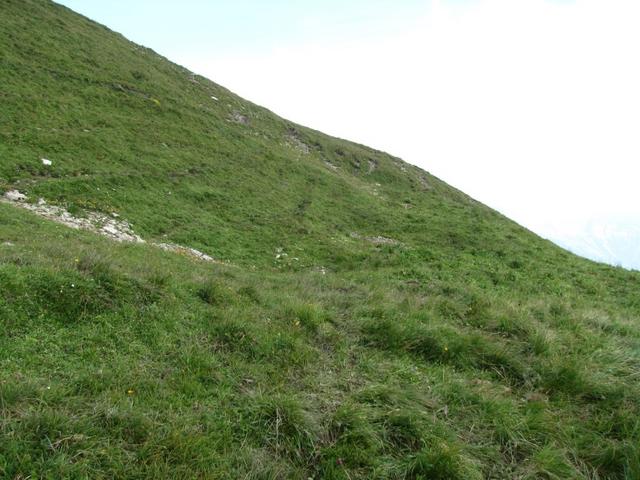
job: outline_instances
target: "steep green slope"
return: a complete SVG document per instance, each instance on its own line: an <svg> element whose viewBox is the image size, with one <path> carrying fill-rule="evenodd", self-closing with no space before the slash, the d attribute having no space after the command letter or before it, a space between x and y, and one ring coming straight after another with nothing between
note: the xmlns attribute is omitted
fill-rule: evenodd
<svg viewBox="0 0 640 480"><path fill-rule="evenodd" d="M277 247L296 251L302 266L314 265L318 261L359 265L364 246L349 234L393 237L423 251L448 244L459 249L473 249L477 231L499 244L513 231L522 231L425 173L383 153L326 136L292 124L167 61L157 55L59 7L31 2L3 2L1 85L3 105L0 178L11 187L21 180L26 193L73 207L120 213L146 238L163 238L191 245L218 257L242 263L271 264ZM40 165L41 156L54 161L51 169ZM452 213L458 225L450 227Z"/></svg>
<svg viewBox="0 0 640 480"><path fill-rule="evenodd" d="M14 189L82 216L96 211L126 219L144 239L194 247L229 264L201 262L147 245L118 244L90 233L72 230L0 202L0 475L9 478L455 478L640 478L640 340L640 275L575 258L417 168L386 154L295 125L60 6L41 0L0 0L0 193Z"/></svg>

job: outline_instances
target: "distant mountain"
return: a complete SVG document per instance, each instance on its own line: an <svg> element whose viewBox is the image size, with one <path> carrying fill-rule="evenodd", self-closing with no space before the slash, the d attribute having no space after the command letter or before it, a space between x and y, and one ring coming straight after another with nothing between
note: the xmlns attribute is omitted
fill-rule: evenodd
<svg viewBox="0 0 640 480"><path fill-rule="evenodd" d="M594 260L630 269L640 270L640 219L629 217L623 218L595 219L587 223L581 228L571 233L551 233L547 238L578 255Z"/></svg>

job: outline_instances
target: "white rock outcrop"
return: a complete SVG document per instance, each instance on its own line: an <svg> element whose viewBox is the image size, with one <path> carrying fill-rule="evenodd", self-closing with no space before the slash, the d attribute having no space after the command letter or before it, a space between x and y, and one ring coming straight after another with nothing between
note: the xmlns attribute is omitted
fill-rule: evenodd
<svg viewBox="0 0 640 480"><path fill-rule="evenodd" d="M26 200L27 196L21 193L17 190L11 190L6 192L5 191L4 198L12 202L22 202Z"/></svg>
<svg viewBox="0 0 640 480"><path fill-rule="evenodd" d="M44 199L40 198L37 203L27 203L27 196L16 190L9 190L0 200L30 211L40 216L75 229L88 230L119 242L148 243L134 232L132 227L128 222L118 219L119 215L114 212L108 215L97 212L88 212L82 217L77 217L73 215L63 207L48 204ZM224 264L224 262L217 260L210 256L193 248L169 243L158 243L150 242L149 244L164 250L188 256L195 259L208 262Z"/></svg>

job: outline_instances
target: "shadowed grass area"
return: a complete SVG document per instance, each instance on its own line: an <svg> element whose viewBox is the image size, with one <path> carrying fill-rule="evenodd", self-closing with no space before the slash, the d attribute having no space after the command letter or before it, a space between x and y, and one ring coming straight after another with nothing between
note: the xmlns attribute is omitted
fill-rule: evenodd
<svg viewBox="0 0 640 480"><path fill-rule="evenodd" d="M80 217L94 211L124 219L146 240L193 247L227 264L203 262L145 244L121 244L45 220L0 202L0 478L483 479L623 479L640 477L640 333L640 275L573 257L421 170L387 154L297 126L59 6L43 0L1 0L0 5L0 194L16 188L35 202L40 196Z"/></svg>

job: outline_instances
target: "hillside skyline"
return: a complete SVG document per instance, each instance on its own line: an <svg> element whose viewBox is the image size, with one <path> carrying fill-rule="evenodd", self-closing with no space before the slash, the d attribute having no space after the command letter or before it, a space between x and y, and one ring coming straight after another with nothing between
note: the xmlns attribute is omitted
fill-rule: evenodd
<svg viewBox="0 0 640 480"><path fill-rule="evenodd" d="M618 1L602 6L590 1L564 2L533 0L518 3L499 1L449 2L410 1L391 7L384 2L334 2L322 8L312 2L301 8L282 1L266 5L248 0L232 4L215 2L150 2L114 3L63 0L65 4L158 51L169 58L294 121L392 153L431 172L535 232L586 258L640 270L640 239L636 233L640 220L640 194L634 184L639 172L640 147L634 137L638 122L640 71L628 60L640 39L634 25L640 10L633 2ZM604 33L596 38L590 32L597 30Z"/></svg>

